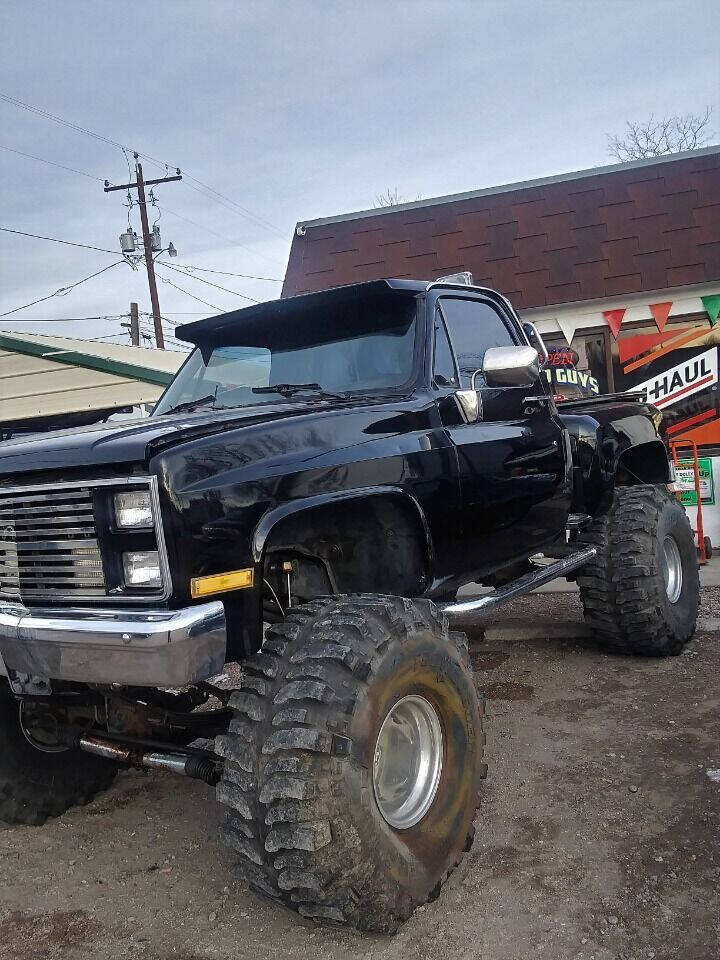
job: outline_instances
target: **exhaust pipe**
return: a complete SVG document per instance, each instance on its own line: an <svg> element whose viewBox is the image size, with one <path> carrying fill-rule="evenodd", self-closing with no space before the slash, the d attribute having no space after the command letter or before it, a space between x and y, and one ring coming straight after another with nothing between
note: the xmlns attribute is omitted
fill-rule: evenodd
<svg viewBox="0 0 720 960"><path fill-rule="evenodd" d="M472 623L478 621L504 603L527 593L544 584L561 577L585 565L597 555L597 548L589 547L561 559L547 566L531 571L523 576L481 597L465 601L440 604L440 609L454 621Z"/></svg>
<svg viewBox="0 0 720 960"><path fill-rule="evenodd" d="M84 735L75 740L74 745L84 752L110 760L122 765L136 767L140 769L160 769L203 781L212 786L216 785L220 777L219 764L211 758L195 754L189 755L179 753L143 752L135 752L126 747L95 736Z"/></svg>

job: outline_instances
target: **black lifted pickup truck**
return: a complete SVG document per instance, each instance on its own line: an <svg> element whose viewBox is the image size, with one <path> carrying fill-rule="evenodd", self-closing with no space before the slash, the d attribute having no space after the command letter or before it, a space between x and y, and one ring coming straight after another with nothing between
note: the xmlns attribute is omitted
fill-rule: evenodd
<svg viewBox="0 0 720 960"><path fill-rule="evenodd" d="M196 346L149 418L5 442L0 454L0 821L35 825L95 796L122 767L158 768L207 781L225 810L222 831L251 887L311 918L390 932L436 892L471 841L484 769L481 714L463 634L452 629L557 576L577 576L586 616L602 646L619 654L677 655L694 632L699 594L697 555L688 518L668 488L673 481L656 409L636 395L586 398L557 406L541 367L547 356L541 339L497 292L460 283L386 280L271 302L178 327L178 335ZM218 679L228 662L241 664L234 690ZM475 599L456 598L460 586L483 583Z"/></svg>

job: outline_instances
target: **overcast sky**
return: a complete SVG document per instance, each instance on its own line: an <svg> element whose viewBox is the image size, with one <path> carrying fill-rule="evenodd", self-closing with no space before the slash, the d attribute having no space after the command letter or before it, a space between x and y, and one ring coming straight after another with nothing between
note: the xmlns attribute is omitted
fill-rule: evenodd
<svg viewBox="0 0 720 960"><path fill-rule="evenodd" d="M333 0L164 0L132 4L99 0L16 0L0 6L0 91L181 169L229 199L212 200L190 179L157 188L163 244L172 241L180 253L174 263L282 280L295 222L371 207L377 194L395 186L404 198L429 197L608 164L607 135L621 131L626 120L713 108L714 142L720 141L720 7L715 0L503 0ZM0 100L0 146L68 166L97 180L0 149L0 226L116 250L128 216L122 193L104 194L101 179L126 183L128 169L121 149ZM51 293L115 262L116 256L0 233L0 313ZM145 272L121 264L65 295L0 319L0 328L96 337L118 332L120 320L42 325L19 319L124 315L131 299L150 311ZM165 268L162 275L213 306L206 306L162 281L158 286L163 314L175 322L236 308L247 300ZM259 300L280 295L280 283L198 272L204 279ZM145 177L164 176L164 168L146 160ZM137 206L130 215L139 232Z"/></svg>

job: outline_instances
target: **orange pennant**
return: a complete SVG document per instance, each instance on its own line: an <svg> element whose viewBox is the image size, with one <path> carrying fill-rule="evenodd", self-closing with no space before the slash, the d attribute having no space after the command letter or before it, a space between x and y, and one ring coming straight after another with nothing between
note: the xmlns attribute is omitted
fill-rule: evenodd
<svg viewBox="0 0 720 960"><path fill-rule="evenodd" d="M661 333L664 331L669 315L672 306L672 302L660 302L662 303L650 304L649 307L655 321L658 329Z"/></svg>
<svg viewBox="0 0 720 960"><path fill-rule="evenodd" d="M603 311L603 315L612 333L615 340L617 340L618 335L626 310L625 308L619 309Z"/></svg>

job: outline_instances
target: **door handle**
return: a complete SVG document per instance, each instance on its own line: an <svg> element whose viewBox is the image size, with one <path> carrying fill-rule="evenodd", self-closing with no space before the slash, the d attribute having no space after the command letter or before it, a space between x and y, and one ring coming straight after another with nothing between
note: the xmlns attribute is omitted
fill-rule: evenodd
<svg viewBox="0 0 720 960"><path fill-rule="evenodd" d="M533 412L533 408L537 408L539 405L546 404L548 405L548 411L551 413L558 413L554 398L550 395L544 394L541 395L525 397L523 400L524 408L524 412L527 416Z"/></svg>

